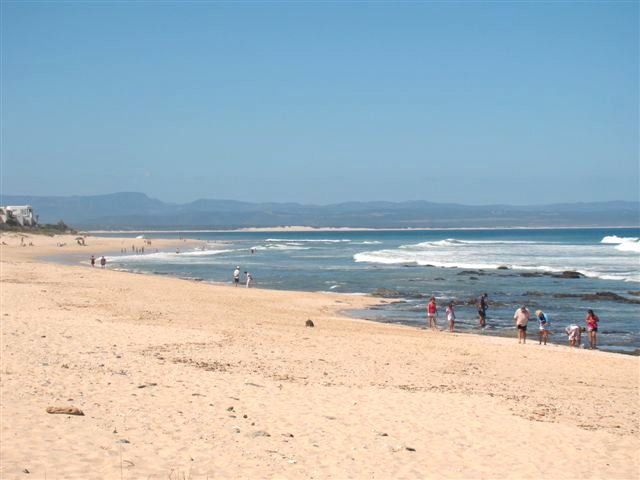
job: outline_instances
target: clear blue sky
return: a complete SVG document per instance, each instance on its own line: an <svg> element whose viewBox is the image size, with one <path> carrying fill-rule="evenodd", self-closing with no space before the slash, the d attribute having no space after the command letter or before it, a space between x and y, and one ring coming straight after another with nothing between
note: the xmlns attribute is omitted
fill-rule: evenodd
<svg viewBox="0 0 640 480"><path fill-rule="evenodd" d="M639 196L639 8L637 2L296 3L117 2L2 2L2 25L2 192L14 194L64 195L140 191L164 200L182 202L201 198L328 203L351 200L426 200L478 204L494 203L533 204L567 201L634 200Z"/></svg>

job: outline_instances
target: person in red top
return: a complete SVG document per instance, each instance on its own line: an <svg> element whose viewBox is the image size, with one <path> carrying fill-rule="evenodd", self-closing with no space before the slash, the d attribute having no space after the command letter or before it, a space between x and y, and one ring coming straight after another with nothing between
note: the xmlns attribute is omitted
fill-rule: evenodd
<svg viewBox="0 0 640 480"><path fill-rule="evenodd" d="M429 302L427 306L427 316L429 323L429 327L432 328L437 328L436 320L437 316L437 307L435 297L431 297Z"/></svg>
<svg viewBox="0 0 640 480"><path fill-rule="evenodd" d="M589 334L590 344L590 349L595 349L596 345L598 326L599 318L592 309L588 309L588 313L586 318L587 330Z"/></svg>

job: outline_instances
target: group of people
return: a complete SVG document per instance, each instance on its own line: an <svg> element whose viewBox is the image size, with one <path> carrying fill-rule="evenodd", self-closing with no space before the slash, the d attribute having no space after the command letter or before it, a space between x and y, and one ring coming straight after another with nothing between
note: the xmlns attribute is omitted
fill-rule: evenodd
<svg viewBox="0 0 640 480"><path fill-rule="evenodd" d="M241 275L239 266L236 266L236 267L233 273L233 282L235 287L239 286L240 281L240 277ZM247 271L244 271L245 281L246 288L250 288L251 285L253 281L253 278L251 273Z"/></svg>
<svg viewBox="0 0 640 480"><path fill-rule="evenodd" d="M569 346L574 347L581 345L581 334L586 331L589 335L590 348L594 350L597 346L597 337L599 317L589 308L585 321L587 328L574 324L567 326L565 331L568 336ZM518 333L518 343L526 344L527 329L531 314L526 305L522 304L515 312L513 317ZM539 339L539 344L547 344L548 337L551 332L551 322L548 316L541 310L536 310L535 317L538 323ZM431 297L427 305L427 320L430 328L438 329L437 322L438 310L435 297ZM483 329L486 325L486 312L488 308L488 296L485 292L477 301L479 325ZM449 302L445 312L450 332L454 332L456 317L454 302Z"/></svg>
<svg viewBox="0 0 640 480"><path fill-rule="evenodd" d="M99 261L101 268L105 268L107 261L105 257L103 256L102 256ZM96 261L96 257L93 255L91 255L90 260L91 266L94 267L95 267Z"/></svg>

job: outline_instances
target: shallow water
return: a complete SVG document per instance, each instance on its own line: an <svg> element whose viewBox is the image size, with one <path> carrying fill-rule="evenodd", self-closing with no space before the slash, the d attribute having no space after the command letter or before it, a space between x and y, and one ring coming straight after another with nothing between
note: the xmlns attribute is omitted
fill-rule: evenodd
<svg viewBox="0 0 640 480"><path fill-rule="evenodd" d="M184 234L202 241L200 248L174 252L158 252L151 246L145 255L120 254L108 257L110 268L229 283L235 266L251 273L258 287L357 294L368 294L379 288L393 290L394 301L388 305L356 313L363 317L379 321L423 326L426 297L433 295L437 298L441 313L440 325L444 327L445 302L453 300L457 303L457 329L495 335L515 335L512 318L515 308L525 302L532 312L542 308L552 320L552 342L566 343L565 326L574 322L583 325L587 308L593 308L601 319L599 342L603 349L635 353L640 347L640 305L592 297L587 300L580 297L598 292L612 292L630 300L640 301L640 296L628 292L640 291L640 229L609 229L390 231L257 233L253 232L204 232ZM465 304L484 292L489 293L488 329L477 330L477 312L475 304ZM552 275L568 270L581 272L586 277L577 279L558 278ZM146 234L147 238L177 236L181 234ZM537 335L537 326L531 322L529 335ZM122 244L130 249L130 241Z"/></svg>

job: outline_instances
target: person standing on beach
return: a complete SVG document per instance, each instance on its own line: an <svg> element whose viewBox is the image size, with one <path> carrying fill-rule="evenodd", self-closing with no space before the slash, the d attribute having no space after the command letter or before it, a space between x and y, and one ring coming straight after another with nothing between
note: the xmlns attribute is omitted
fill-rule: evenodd
<svg viewBox="0 0 640 480"><path fill-rule="evenodd" d="M429 323L429 328L437 328L436 317L437 319L437 310L436 299L432 296L427 306L427 316Z"/></svg>
<svg viewBox="0 0 640 480"><path fill-rule="evenodd" d="M90 262L91 262L91 266L94 267L95 267L95 262L96 260L94 255L91 255Z"/></svg>
<svg viewBox="0 0 640 480"><path fill-rule="evenodd" d="M482 329L486 326L486 311L488 307L487 301L487 297L488 297L487 293L483 293L480 297L478 303L478 307L479 325Z"/></svg>
<svg viewBox="0 0 640 480"><path fill-rule="evenodd" d="M250 285L252 281L252 276L250 272L245 271L244 273L246 278L246 288L250 288Z"/></svg>
<svg viewBox="0 0 640 480"><path fill-rule="evenodd" d="M101 268L103 268L104 270L106 263L106 259L103 255L100 260Z"/></svg>
<svg viewBox="0 0 640 480"><path fill-rule="evenodd" d="M536 312L536 316L538 320L539 326L539 344L545 343L543 344L546 345L548 336L550 332L550 321L544 312L537 310Z"/></svg>
<svg viewBox="0 0 640 480"><path fill-rule="evenodd" d="M450 302L446 310L446 314L449 325L449 330L452 334L454 331L454 326L456 317L455 314L454 306L453 302Z"/></svg>
<svg viewBox="0 0 640 480"><path fill-rule="evenodd" d="M237 287L239 283L240 279L240 273L239 266L236 266L236 267L233 273L233 278L234 286Z"/></svg>
<svg viewBox="0 0 640 480"><path fill-rule="evenodd" d="M526 306L522 305L519 309L517 309L514 315L514 319L518 330L518 337L519 343L526 343L526 335L527 325L530 317L530 313Z"/></svg>
<svg viewBox="0 0 640 480"><path fill-rule="evenodd" d="M599 318L592 309L589 309L586 319L587 328L588 334L589 332L590 349L596 349L597 337L598 326Z"/></svg>

